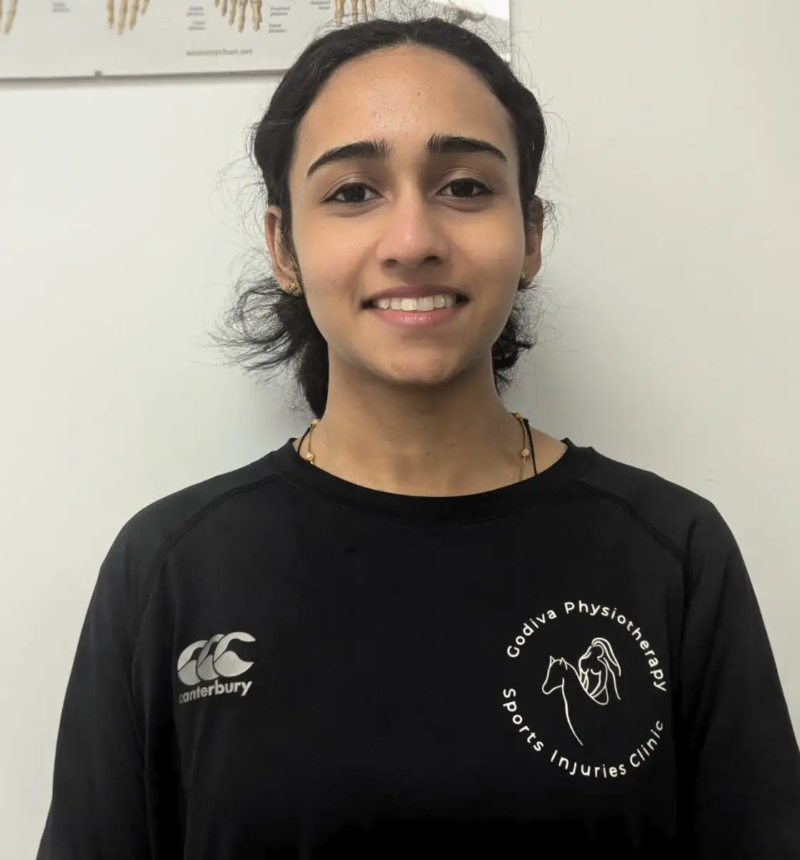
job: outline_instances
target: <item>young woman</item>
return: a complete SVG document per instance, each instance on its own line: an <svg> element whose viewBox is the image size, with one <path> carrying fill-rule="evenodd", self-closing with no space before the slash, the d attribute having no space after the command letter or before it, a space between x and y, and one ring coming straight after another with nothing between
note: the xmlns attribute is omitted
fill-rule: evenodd
<svg viewBox="0 0 800 860"><path fill-rule="evenodd" d="M266 236L275 276L244 291L232 312L253 369L291 366L315 420L305 433L259 460L153 503L125 524L102 565L69 683L58 742L52 803L39 860L221 860L267 858L515 857L579 850L613 857L800 858L800 756L757 601L736 542L712 503L664 479L534 429L499 399L508 373L526 347L521 296L539 272L545 210L536 193L546 140L540 106L489 44L445 21L372 21L320 37L286 74L254 136L254 152L268 192Z"/></svg>

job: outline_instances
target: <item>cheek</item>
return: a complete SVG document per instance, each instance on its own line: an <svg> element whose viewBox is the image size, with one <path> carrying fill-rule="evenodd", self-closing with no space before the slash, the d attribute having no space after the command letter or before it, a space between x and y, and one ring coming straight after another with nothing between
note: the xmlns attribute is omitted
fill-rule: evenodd
<svg viewBox="0 0 800 860"><path fill-rule="evenodd" d="M321 230L316 232L312 241L302 244L298 238L295 245L312 316L317 326L324 334L346 316L351 316L358 305L358 299L364 287L360 285L359 272L362 264L358 249L339 242L331 233Z"/></svg>
<svg viewBox="0 0 800 860"><path fill-rule="evenodd" d="M469 277L470 284L476 296L485 296L491 306L493 314L508 314L514 302L523 268L524 250L518 247L512 242L498 242L496 246L491 248L479 259L473 259Z"/></svg>
<svg viewBox="0 0 800 860"><path fill-rule="evenodd" d="M316 325L327 342L337 350L346 349L347 345L352 339L353 327L361 310L360 305L361 288L354 267L346 267L342 255L331 255L329 263L321 260L318 268L304 266L303 271L306 282L309 310Z"/></svg>
<svg viewBox="0 0 800 860"><path fill-rule="evenodd" d="M523 233L518 228L518 224L508 225L507 229L497 232L493 241L487 242L485 236L481 244L482 251L475 254L475 266L487 275L491 276L494 281L502 283L509 281L513 282L518 280L522 271L525 252L525 241Z"/></svg>
<svg viewBox="0 0 800 860"><path fill-rule="evenodd" d="M486 293L479 316L481 321L480 328L481 334L477 337L480 341L493 343L499 337L506 325L511 314L517 295L517 288L515 284L515 276L511 275L500 284L497 280L498 276L496 272ZM516 277L518 281L518 272Z"/></svg>
<svg viewBox="0 0 800 860"><path fill-rule="evenodd" d="M524 262L526 241L521 221L517 214L504 208L497 218L488 223L470 228L470 232L459 237L458 242L459 251L464 261L463 273L471 280L475 278L480 283L499 285L507 284L511 286L517 282L522 271Z"/></svg>

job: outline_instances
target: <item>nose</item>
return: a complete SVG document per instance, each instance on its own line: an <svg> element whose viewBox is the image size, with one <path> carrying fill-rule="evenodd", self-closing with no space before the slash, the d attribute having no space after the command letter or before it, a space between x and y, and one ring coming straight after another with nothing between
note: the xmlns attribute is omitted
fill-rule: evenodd
<svg viewBox="0 0 800 860"><path fill-rule="evenodd" d="M450 244L443 220L445 211L437 211L437 204L429 199L418 189L409 189L402 192L384 209L385 218L379 226L380 236L378 247L379 259L382 265L397 266L413 269L428 261L443 262L449 257Z"/></svg>

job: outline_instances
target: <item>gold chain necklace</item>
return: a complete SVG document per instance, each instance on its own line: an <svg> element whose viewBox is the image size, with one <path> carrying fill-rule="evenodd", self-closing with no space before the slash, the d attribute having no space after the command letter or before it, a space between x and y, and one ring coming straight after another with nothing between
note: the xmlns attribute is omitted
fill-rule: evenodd
<svg viewBox="0 0 800 860"><path fill-rule="evenodd" d="M523 447L520 453L522 461L520 468L519 482L522 482L528 459L533 457L534 474L537 474L536 469L535 455L531 449L533 445L532 438L523 415L520 413L512 413L519 422L521 426L523 435ZM312 452L311 447L312 436L314 430L320 422L319 419L314 419L304 435L301 439L298 448L298 452L306 461L315 466L315 456ZM303 441L308 436L307 451L306 455L301 454L301 449ZM529 438L531 447L527 447Z"/></svg>

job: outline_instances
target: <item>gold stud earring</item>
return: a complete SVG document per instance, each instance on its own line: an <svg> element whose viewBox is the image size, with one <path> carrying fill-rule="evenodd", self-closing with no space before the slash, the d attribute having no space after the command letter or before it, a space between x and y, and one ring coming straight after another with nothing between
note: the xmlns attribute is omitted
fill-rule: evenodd
<svg viewBox="0 0 800 860"><path fill-rule="evenodd" d="M303 292L302 288L297 281L293 280L284 288L284 291L293 296L297 297L302 296Z"/></svg>
<svg viewBox="0 0 800 860"><path fill-rule="evenodd" d="M523 287L527 286L529 281L529 276L527 272L523 270L520 277L520 286Z"/></svg>

